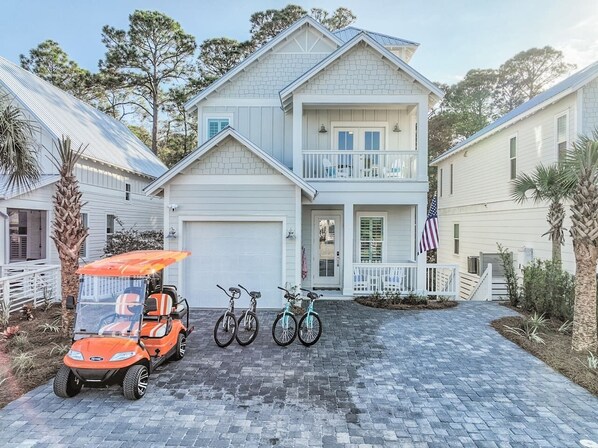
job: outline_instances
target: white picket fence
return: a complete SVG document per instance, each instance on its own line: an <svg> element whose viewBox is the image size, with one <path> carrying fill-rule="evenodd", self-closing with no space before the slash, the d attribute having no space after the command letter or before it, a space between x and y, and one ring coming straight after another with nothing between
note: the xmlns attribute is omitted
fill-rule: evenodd
<svg viewBox="0 0 598 448"><path fill-rule="evenodd" d="M34 307L46 302L51 302L60 300L61 296L61 286L60 265L51 265L31 263L14 263L7 265L0 265L0 302L12 312L20 309L24 304L32 304Z"/></svg>

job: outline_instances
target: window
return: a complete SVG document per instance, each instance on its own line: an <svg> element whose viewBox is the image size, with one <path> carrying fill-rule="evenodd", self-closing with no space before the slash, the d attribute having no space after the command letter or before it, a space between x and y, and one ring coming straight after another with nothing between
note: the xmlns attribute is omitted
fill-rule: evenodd
<svg viewBox="0 0 598 448"><path fill-rule="evenodd" d="M230 118L207 118L207 139L210 139L227 127L230 123Z"/></svg>
<svg viewBox="0 0 598 448"><path fill-rule="evenodd" d="M359 219L360 246L359 251L361 263L379 263L383 262L384 254L383 255L384 237L384 217L380 216L361 216Z"/></svg>
<svg viewBox="0 0 598 448"><path fill-rule="evenodd" d="M439 172L438 186L439 188L439 196L442 197L443 195L443 169L440 169Z"/></svg>
<svg viewBox="0 0 598 448"><path fill-rule="evenodd" d="M515 179L517 175L517 166L516 162L517 148L517 137L515 136L510 138L509 145L510 167L510 179Z"/></svg>
<svg viewBox="0 0 598 448"><path fill-rule="evenodd" d="M556 135L557 153L558 161L561 162L565 159L568 147L568 114L564 113L556 118Z"/></svg>
<svg viewBox="0 0 598 448"><path fill-rule="evenodd" d="M454 224L454 237L454 254L459 254L459 224Z"/></svg>
<svg viewBox="0 0 598 448"><path fill-rule="evenodd" d="M87 257L87 237L83 242L80 249L79 256L80 258L84 258ZM81 214L82 222L82 226L84 229L88 229L88 215L87 213L83 213Z"/></svg>
<svg viewBox="0 0 598 448"><path fill-rule="evenodd" d="M125 200L129 201L130 200L131 192L131 184L127 183L125 185Z"/></svg>
<svg viewBox="0 0 598 448"><path fill-rule="evenodd" d="M107 214L107 223L106 232L108 236L110 236L115 233L116 216L114 215L109 214L108 216Z"/></svg>
<svg viewBox="0 0 598 448"><path fill-rule="evenodd" d="M450 166L450 194L452 195L454 190L453 189L454 171L454 167L452 163Z"/></svg>

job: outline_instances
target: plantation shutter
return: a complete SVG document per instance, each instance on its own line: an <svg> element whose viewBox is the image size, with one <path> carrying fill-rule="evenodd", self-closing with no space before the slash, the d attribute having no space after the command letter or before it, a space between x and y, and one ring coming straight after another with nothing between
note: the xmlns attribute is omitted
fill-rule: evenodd
<svg viewBox="0 0 598 448"><path fill-rule="evenodd" d="M229 119L225 118L221 119L219 118L217 119L208 119L207 126L208 133L207 138L210 139L221 131L229 125Z"/></svg>
<svg viewBox="0 0 598 448"><path fill-rule="evenodd" d="M381 263L383 260L383 245L384 241L383 228L383 217L360 217L360 262L365 263Z"/></svg>

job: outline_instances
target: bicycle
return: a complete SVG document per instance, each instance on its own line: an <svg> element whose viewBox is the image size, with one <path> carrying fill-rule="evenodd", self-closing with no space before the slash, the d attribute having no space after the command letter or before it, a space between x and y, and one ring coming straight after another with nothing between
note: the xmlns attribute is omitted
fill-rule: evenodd
<svg viewBox="0 0 598 448"><path fill-rule="evenodd" d="M299 324L298 338L302 344L308 347L316 343L319 339L322 333L322 327L321 320L317 312L314 311L314 301L322 296L309 290L301 288L302 291L307 292L307 296L310 300L307 310L300 319Z"/></svg>
<svg viewBox="0 0 598 448"><path fill-rule="evenodd" d="M272 335L275 342L280 346L288 346L293 342L297 334L297 322L292 310L292 306L291 301L295 300L299 297L299 293L293 294L289 291L281 287L277 288L285 292L284 298L288 300L283 311L278 314L272 326Z"/></svg>
<svg viewBox="0 0 598 448"><path fill-rule="evenodd" d="M225 289L219 285L217 285L229 298L229 304L228 308L220 318L218 319L214 328L214 339L217 345L223 348L228 346L235 338L237 330L237 321L234 312L234 301L240 297L241 293L240 288L230 287L229 289L230 295Z"/></svg>
<svg viewBox="0 0 598 448"><path fill-rule="evenodd" d="M237 342L242 346L246 346L252 343L257 336L259 329L259 322L257 316L257 299L261 298L261 293L257 291L249 291L240 284L238 286L246 292L250 297L250 307L242 313L238 321L236 337Z"/></svg>

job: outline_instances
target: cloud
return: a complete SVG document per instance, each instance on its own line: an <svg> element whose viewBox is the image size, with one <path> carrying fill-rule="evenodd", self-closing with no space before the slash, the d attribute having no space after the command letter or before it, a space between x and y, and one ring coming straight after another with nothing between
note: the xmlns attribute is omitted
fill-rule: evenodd
<svg viewBox="0 0 598 448"><path fill-rule="evenodd" d="M595 27L598 22L598 12L574 24L566 29L564 35L565 37L561 44L555 45L559 50L563 51L565 58L568 62L576 64L578 68L582 68L598 60L598 28Z"/></svg>

